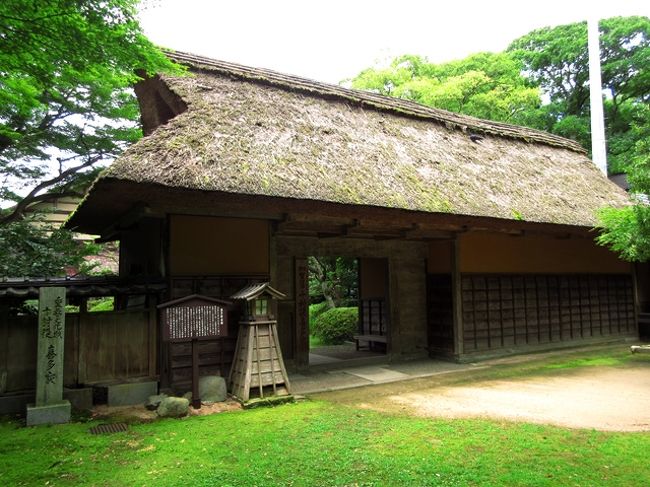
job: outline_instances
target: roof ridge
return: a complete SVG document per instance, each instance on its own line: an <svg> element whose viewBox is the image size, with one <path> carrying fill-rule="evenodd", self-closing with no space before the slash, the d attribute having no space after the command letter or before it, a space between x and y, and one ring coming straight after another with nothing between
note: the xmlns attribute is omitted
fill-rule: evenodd
<svg viewBox="0 0 650 487"><path fill-rule="evenodd" d="M583 154L588 153L580 144L572 140L532 128L487 120L430 107L408 100L393 98L371 92L347 88L302 77L282 73L264 68L256 68L235 63L217 60L189 53L167 50L166 54L172 59L180 63L185 63L200 69L217 71L260 82L264 82L285 88L302 91L322 96L331 96L359 103L373 108L435 121L448 127L464 131L471 130L480 133L537 142L556 147L564 148Z"/></svg>

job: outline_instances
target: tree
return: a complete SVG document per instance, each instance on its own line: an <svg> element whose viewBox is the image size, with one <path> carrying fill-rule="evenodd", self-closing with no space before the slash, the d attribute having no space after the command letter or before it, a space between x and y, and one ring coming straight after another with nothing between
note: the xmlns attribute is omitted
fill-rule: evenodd
<svg viewBox="0 0 650 487"><path fill-rule="evenodd" d="M356 289L358 280L357 269L357 262L355 258L335 257L309 257L308 261L309 277L309 292L310 296L324 299L330 309L340 306L345 298L350 298Z"/></svg>
<svg viewBox="0 0 650 487"><path fill-rule="evenodd" d="M135 97L129 88L138 78L136 68L145 73L181 71L143 35L136 18L138 0L3 0L0 4L0 153L0 200L17 202L13 208L0 214L0 225L20 220L26 207L31 203L50 199L56 196L80 194L79 187L87 184L97 163L115 157L129 144L141 137L141 131L135 122L139 114ZM30 188L26 196L20 196L16 190Z"/></svg>
<svg viewBox="0 0 650 487"><path fill-rule="evenodd" d="M130 87L139 79L137 73L164 72L178 74L183 72L143 36L136 18L138 0L3 0L0 4L0 174L0 200L16 203L10 209L0 210L0 275L35 276L61 275L67 268L73 267L83 272L89 269L82 259L97 250L97 246L74 242L68 230L48 228L31 217L25 220L24 211L30 204L63 196L81 196L95 176L101 163L114 157L142 135L136 122L139 115L137 103Z"/></svg>
<svg viewBox="0 0 650 487"><path fill-rule="evenodd" d="M423 104L481 118L533 127L573 139L590 149L587 25L583 22L567 25L538 29L512 42L506 52L473 54L465 59L434 65L421 56L407 55L396 58L387 68L367 68L351 81L352 87L416 101ZM600 21L602 77L606 93L605 102L606 127L610 173L625 171L637 139L632 127L647 123L642 109L650 100L650 19L643 17L616 17Z"/></svg>
<svg viewBox="0 0 650 487"><path fill-rule="evenodd" d="M590 116L587 26L585 22L538 29L514 41L508 48L508 52L521 61L530 80L541 87L549 102L542 105L537 127L579 141L585 148L590 148ZM606 95L604 104L608 145L608 162L611 173L625 170L636 142L632 127L648 122L642 109L650 100L650 19L643 17L616 17L603 20L599 23L600 36L602 80Z"/></svg>
<svg viewBox="0 0 650 487"><path fill-rule="evenodd" d="M96 254L100 248L99 244L80 243L73 240L71 232L51 227L39 216L35 215L0 226L0 276L12 276L16 277L25 276L62 276L73 270L78 273L87 273L95 266L86 262L85 257Z"/></svg>
<svg viewBox="0 0 650 487"><path fill-rule="evenodd" d="M635 204L625 208L607 208L602 210L600 214L600 227L601 233L597 239L598 243L609 247L620 255L624 260L643 262L650 260L650 189L650 122L640 126L634 126L633 130L638 139L635 145L634 156L631 163L628 167L628 179L631 191ZM643 110L650 120L650 107L646 106Z"/></svg>
<svg viewBox="0 0 650 487"><path fill-rule="evenodd" d="M522 75L523 63L509 53L479 53L461 60L440 64L433 64L423 57L411 55L400 56L393 60L388 68L370 68L363 71L350 82L353 88L368 90L382 94L411 100L434 107L487 119L513 123L530 124L529 118L535 114L541 102L539 89L530 81Z"/></svg>

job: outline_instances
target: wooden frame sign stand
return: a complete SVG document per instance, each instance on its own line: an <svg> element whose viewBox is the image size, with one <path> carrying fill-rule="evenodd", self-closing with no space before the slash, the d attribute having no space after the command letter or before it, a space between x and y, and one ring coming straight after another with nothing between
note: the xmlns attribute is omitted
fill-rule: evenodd
<svg viewBox="0 0 650 487"><path fill-rule="evenodd" d="M162 331L162 337L164 341L177 342L190 342L192 358L191 362L192 370L192 406L196 409L201 408L201 402L199 389L200 341L228 335L228 308L232 303L206 296L196 295L191 295L164 303L157 307L161 311Z"/></svg>

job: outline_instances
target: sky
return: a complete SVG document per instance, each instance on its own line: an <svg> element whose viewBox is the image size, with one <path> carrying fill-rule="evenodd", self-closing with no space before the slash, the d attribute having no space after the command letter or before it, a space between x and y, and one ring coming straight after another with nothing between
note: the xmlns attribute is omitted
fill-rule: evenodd
<svg viewBox="0 0 650 487"><path fill-rule="evenodd" d="M475 52L504 50L511 41L537 28L585 20L591 11L600 18L636 15L650 16L650 0L543 0L535 2L523 0L460 1L368 0L275 1L237 0L148 0L140 14L141 24L145 33L156 44L177 50L256 67L262 67L332 83L353 77L365 68L386 62L390 58L407 53L427 56L432 62L443 62L464 57Z"/></svg>

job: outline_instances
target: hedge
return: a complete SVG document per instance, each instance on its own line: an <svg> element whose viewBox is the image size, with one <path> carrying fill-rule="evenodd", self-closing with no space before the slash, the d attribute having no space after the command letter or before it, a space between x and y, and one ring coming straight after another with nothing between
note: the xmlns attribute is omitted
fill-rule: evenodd
<svg viewBox="0 0 650 487"><path fill-rule="evenodd" d="M329 309L326 300L319 303L309 305L309 316L310 332L316 319L316 318L325 312Z"/></svg>
<svg viewBox="0 0 650 487"><path fill-rule="evenodd" d="M354 307L339 307L330 309L316 317L314 320L312 330L313 334L320 338L323 344L331 345L340 344L346 341L351 341L358 328L358 308Z"/></svg>

